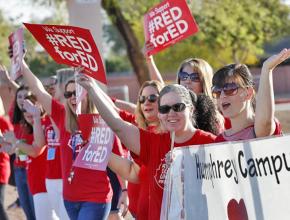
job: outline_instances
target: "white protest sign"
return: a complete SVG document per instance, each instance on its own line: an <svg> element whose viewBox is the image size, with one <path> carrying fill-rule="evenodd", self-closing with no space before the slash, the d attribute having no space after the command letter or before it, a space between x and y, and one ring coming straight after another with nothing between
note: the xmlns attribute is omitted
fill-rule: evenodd
<svg viewBox="0 0 290 220"><path fill-rule="evenodd" d="M223 219L235 220L250 219L287 220L290 216L290 192L289 188L290 180L290 135L287 136L257 140L253 140L249 142L227 143L196 147L175 148L173 152L174 156L174 161L171 165L166 177L166 186L164 190L161 217L161 219L182 219L201 220L206 219L210 220ZM167 185L171 177L171 186Z"/></svg>

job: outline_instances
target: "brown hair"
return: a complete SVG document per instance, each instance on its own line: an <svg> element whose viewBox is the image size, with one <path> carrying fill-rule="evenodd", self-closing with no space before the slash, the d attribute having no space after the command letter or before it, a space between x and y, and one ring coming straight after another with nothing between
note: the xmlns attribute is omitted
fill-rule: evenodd
<svg viewBox="0 0 290 220"><path fill-rule="evenodd" d="M230 82L234 82L238 84L243 88L253 88L254 92L251 102L253 109L255 109L255 94L253 76L248 68L245 64L230 64L223 67L217 71L214 75L212 80L213 86L214 87L223 87L225 83Z"/></svg>
<svg viewBox="0 0 290 220"><path fill-rule="evenodd" d="M175 93L181 98L183 102L189 106L194 106L195 109L190 119L194 127L210 132L214 134L218 134L218 122L216 106L215 105L210 97L204 94L201 94L197 95L193 92L187 89L183 86L178 84L174 84L172 85L168 85L163 88L160 93L158 101L158 105L160 106L160 101L164 95L170 92L174 92Z"/></svg>
<svg viewBox="0 0 290 220"><path fill-rule="evenodd" d="M138 125L138 127L143 129L147 129L148 125L148 123L147 123L143 113L141 109L141 105L138 98L137 103L136 109L135 111L136 121ZM160 82L156 80L151 80L153 81L145 81L141 86L138 93L138 97L141 96L142 92L143 92L144 88L149 86L154 87L157 91L158 95L161 90L163 86Z"/></svg>
<svg viewBox="0 0 290 220"><path fill-rule="evenodd" d="M205 60L197 58L188 58L181 63L178 69L177 76L177 83L180 84L180 80L178 76L178 74L184 67L188 65L192 67L193 71L198 73L202 84L203 92L206 96L207 95L212 98L211 88L212 86L213 69L212 68Z"/></svg>

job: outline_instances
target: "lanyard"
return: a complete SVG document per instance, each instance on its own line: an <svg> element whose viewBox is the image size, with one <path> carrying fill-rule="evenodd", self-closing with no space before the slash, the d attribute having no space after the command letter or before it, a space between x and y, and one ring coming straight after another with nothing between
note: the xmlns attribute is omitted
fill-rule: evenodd
<svg viewBox="0 0 290 220"><path fill-rule="evenodd" d="M79 134L76 132L76 133L72 135L71 142L71 144L73 152L72 151L73 156L72 154L73 157L72 158L74 162L76 158L76 151L77 139L79 138L77 138Z"/></svg>

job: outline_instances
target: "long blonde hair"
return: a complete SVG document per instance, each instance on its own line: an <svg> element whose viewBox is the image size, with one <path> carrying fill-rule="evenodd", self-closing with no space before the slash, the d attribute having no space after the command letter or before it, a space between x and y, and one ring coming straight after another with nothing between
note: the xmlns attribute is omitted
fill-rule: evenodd
<svg viewBox="0 0 290 220"><path fill-rule="evenodd" d="M147 123L141 108L141 104L138 98L137 103L136 109L135 111L136 121L138 125L138 127L146 130L148 126L148 123ZM160 94L159 93L163 87L163 86L160 82L156 80L151 80L153 81L146 81L142 84L140 89L138 93L138 97L141 96L142 92L143 92L144 88L150 86L156 89L158 94Z"/></svg>
<svg viewBox="0 0 290 220"><path fill-rule="evenodd" d="M181 63L178 69L177 76L177 83L180 84L180 80L178 76L178 74L184 67L188 65L192 67L193 71L198 73L202 84L203 92L206 95L212 98L211 88L212 86L213 70L211 66L204 60L199 58L188 58Z"/></svg>
<svg viewBox="0 0 290 220"><path fill-rule="evenodd" d="M79 129L78 123L77 121L77 117L76 113L72 111L68 104L68 100L64 103L66 115L65 116L65 127L68 132L73 133ZM92 113L97 113L97 111L96 107L91 100L90 95L88 95L87 98L87 104L85 112L83 112L81 113L88 114ZM65 85L65 92L67 88L67 86L71 83L75 83L75 79L71 79L67 81Z"/></svg>

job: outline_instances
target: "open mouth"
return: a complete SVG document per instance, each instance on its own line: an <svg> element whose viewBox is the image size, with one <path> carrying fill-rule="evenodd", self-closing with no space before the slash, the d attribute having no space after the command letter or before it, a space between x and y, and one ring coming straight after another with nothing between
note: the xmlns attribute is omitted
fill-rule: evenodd
<svg viewBox="0 0 290 220"><path fill-rule="evenodd" d="M155 109L151 108L144 108L144 112L149 113L153 111Z"/></svg>
<svg viewBox="0 0 290 220"><path fill-rule="evenodd" d="M231 105L231 104L227 102L223 102L222 104L222 108L223 110L227 110Z"/></svg>

